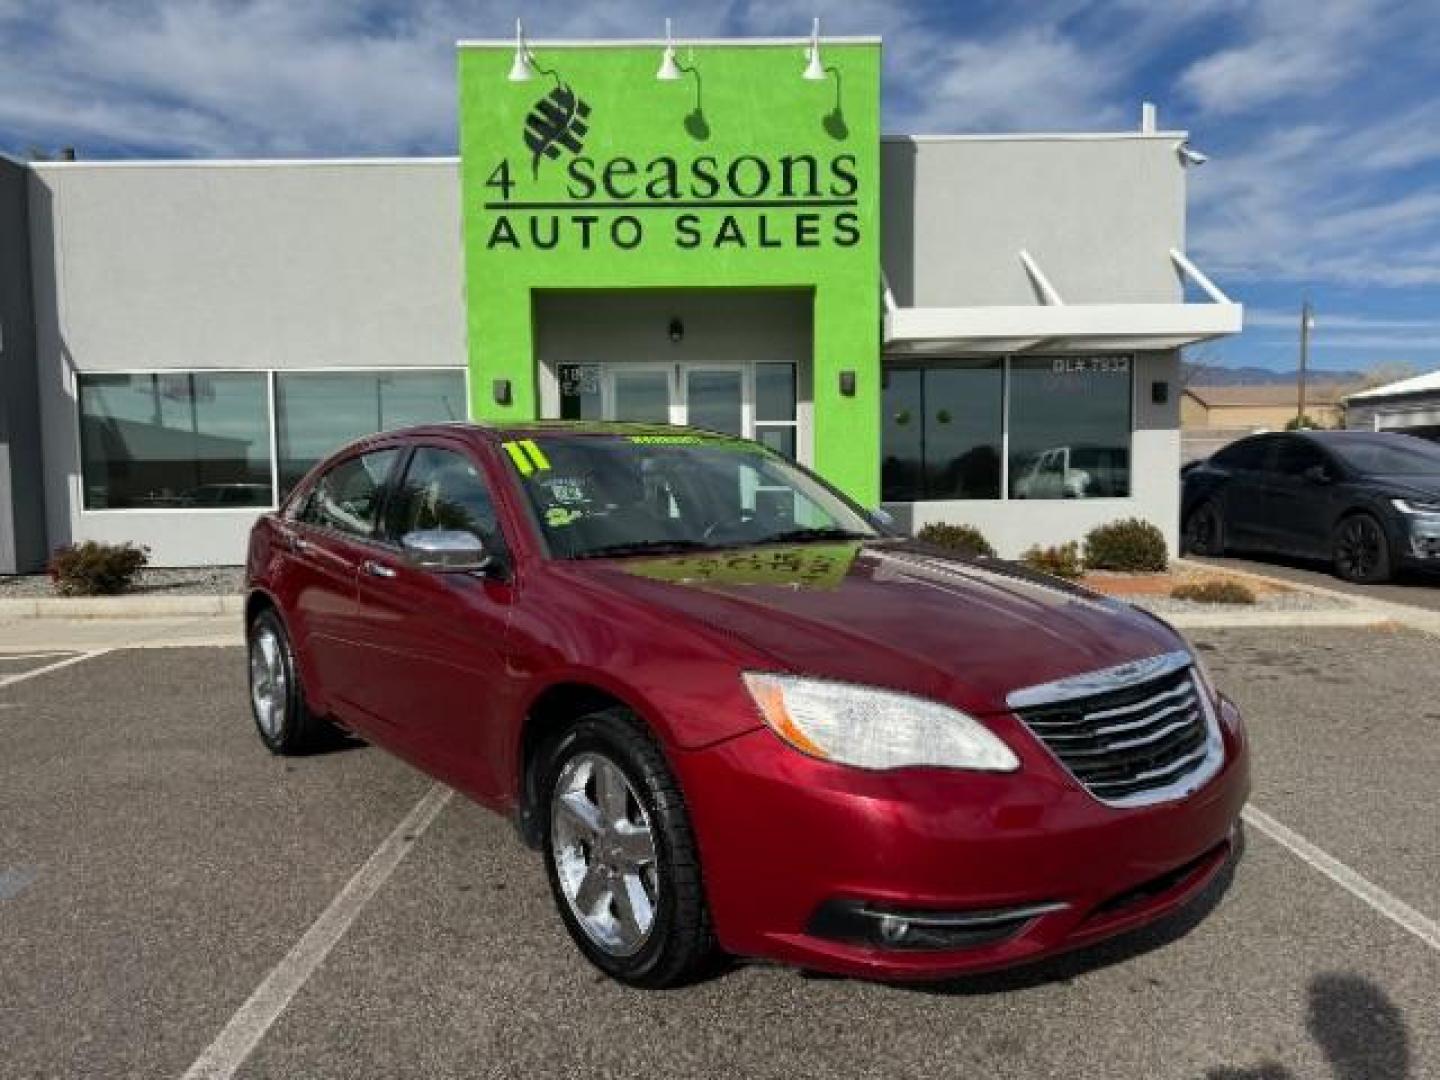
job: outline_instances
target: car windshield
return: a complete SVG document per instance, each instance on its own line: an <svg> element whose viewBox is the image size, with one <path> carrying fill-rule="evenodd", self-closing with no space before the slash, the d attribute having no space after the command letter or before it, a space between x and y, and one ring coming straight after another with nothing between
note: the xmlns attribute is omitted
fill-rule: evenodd
<svg viewBox="0 0 1440 1080"><path fill-rule="evenodd" d="M881 534L846 500L781 457L750 441L716 436L684 434L588 435L538 436L506 442L504 448L533 507L552 553L563 558L595 558L737 547L768 543L802 543L877 537Z"/></svg>
<svg viewBox="0 0 1440 1080"><path fill-rule="evenodd" d="M1362 475L1440 476L1440 446L1412 436L1396 435L1376 435L1372 436L1349 436L1328 441L1325 445L1348 466Z"/></svg>

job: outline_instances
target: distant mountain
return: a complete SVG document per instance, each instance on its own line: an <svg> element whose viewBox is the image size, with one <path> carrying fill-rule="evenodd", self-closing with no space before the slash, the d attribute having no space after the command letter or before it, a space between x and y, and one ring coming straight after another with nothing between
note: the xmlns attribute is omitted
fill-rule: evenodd
<svg viewBox="0 0 1440 1080"><path fill-rule="evenodd" d="M1296 369L1278 371L1254 366L1235 367L1186 362L1183 366L1185 384L1197 386L1283 385L1296 383L1298 373ZM1307 370L1307 383L1325 383L1358 384L1366 378L1366 373L1357 371L1312 370Z"/></svg>

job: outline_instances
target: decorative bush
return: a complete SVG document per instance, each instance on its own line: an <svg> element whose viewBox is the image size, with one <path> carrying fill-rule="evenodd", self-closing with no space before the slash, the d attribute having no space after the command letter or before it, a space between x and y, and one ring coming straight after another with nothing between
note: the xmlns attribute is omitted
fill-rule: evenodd
<svg viewBox="0 0 1440 1080"><path fill-rule="evenodd" d="M1170 594L1172 598L1202 603L1243 605L1256 603L1257 599L1252 589L1243 581L1233 578L1212 578L1188 579L1175 585Z"/></svg>
<svg viewBox="0 0 1440 1080"><path fill-rule="evenodd" d="M53 553L47 566L47 573L57 591L64 595L106 595L120 593L129 588L138 572L148 564L149 550L130 543L110 544L87 541L80 544L65 545Z"/></svg>
<svg viewBox="0 0 1440 1080"><path fill-rule="evenodd" d="M1082 576L1085 567L1081 559L1079 544L1073 541L1057 546L1042 548L1038 545L1034 545L1022 554L1021 561L1031 568L1044 573L1067 579L1076 579Z"/></svg>
<svg viewBox="0 0 1440 1080"><path fill-rule="evenodd" d="M972 526L963 524L932 523L923 527L917 535L920 540L963 553L968 555L994 557L997 553L980 530Z"/></svg>
<svg viewBox="0 0 1440 1080"><path fill-rule="evenodd" d="M1093 528L1086 536L1084 561L1087 568L1120 571L1164 571L1168 564L1168 553L1163 535L1155 525L1137 518L1132 518Z"/></svg>

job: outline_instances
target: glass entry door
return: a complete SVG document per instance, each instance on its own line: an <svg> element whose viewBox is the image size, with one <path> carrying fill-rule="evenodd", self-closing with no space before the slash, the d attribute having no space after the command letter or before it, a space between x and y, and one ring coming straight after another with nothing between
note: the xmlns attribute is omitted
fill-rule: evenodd
<svg viewBox="0 0 1440 1080"><path fill-rule="evenodd" d="M680 423L713 431L744 437L750 434L750 407L745 366L687 366L681 366L680 387L682 394Z"/></svg>
<svg viewBox="0 0 1440 1080"><path fill-rule="evenodd" d="M670 365L610 365L605 369L604 419L663 424L682 424L684 419L677 416L677 399L674 368Z"/></svg>
<svg viewBox="0 0 1440 1080"><path fill-rule="evenodd" d="M797 457L798 434L796 364L785 362L761 362L750 364L596 363L559 365L557 376L561 419L616 420L658 424L688 425L757 440L791 458Z"/></svg>

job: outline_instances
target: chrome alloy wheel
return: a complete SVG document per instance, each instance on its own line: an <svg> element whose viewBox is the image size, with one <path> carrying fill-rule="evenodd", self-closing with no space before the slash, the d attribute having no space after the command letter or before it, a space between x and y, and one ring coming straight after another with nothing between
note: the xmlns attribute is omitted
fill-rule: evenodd
<svg viewBox="0 0 1440 1080"><path fill-rule="evenodd" d="M551 844L559 883L575 919L593 943L608 954L619 957L634 955L644 946L654 926L658 904L658 879L654 836L647 811L622 771L612 760L590 751L567 760L555 785L550 808Z"/></svg>
<svg viewBox="0 0 1440 1080"><path fill-rule="evenodd" d="M255 634L250 645L249 665L251 697L256 719L263 733L270 739L279 739L284 727L287 696L287 675L281 643L275 629L263 624Z"/></svg>

